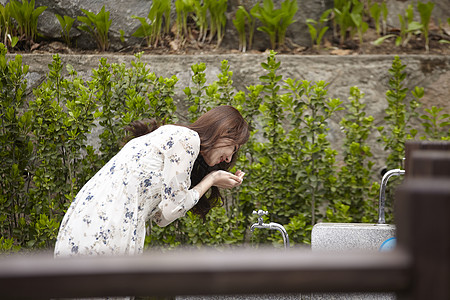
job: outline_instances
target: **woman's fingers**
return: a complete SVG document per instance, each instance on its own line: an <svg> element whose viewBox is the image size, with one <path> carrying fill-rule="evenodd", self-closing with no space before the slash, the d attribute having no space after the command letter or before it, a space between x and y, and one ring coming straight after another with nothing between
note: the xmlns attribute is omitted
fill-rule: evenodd
<svg viewBox="0 0 450 300"><path fill-rule="evenodd" d="M216 175L216 179L214 185L220 188L232 188L240 185L242 181L242 179L238 176L234 174L224 171L218 171Z"/></svg>
<svg viewBox="0 0 450 300"><path fill-rule="evenodd" d="M243 171L239 170L237 170L235 174L237 176L242 180L245 174Z"/></svg>

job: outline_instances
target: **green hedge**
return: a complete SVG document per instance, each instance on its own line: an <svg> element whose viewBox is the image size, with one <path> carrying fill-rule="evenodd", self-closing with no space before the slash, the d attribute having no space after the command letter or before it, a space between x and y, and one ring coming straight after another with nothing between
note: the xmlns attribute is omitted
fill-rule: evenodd
<svg viewBox="0 0 450 300"><path fill-rule="evenodd" d="M276 52L271 52L262 66L260 85L250 86L244 91L235 91L232 86L232 73L227 61L223 61L218 79L210 85L206 84L205 71L206 67L203 63L192 66L192 84L184 89L189 117L192 121L209 108L223 104L230 104L238 108L250 124L252 131L250 140L243 148L236 168L243 169L247 174L241 188L227 193L225 206L212 210L205 223L190 213L166 228L148 225L150 232L145 242L149 247L165 249L188 245L224 247L246 244L254 247L269 242L278 247L283 245L282 237L276 231L258 230L251 234L248 229L257 217L251 214L254 209L269 210L268 220L285 225L292 244L309 244L311 227L318 221L345 222L376 222L379 184L374 181L372 154L368 143L369 133L376 130L374 117L366 115L361 99L365 96L357 87L350 88L348 105L343 105L341 100L327 98L327 83L284 78L277 73L280 63L276 59ZM6 48L0 43L0 110L1 116L0 139L0 250L12 251L53 247L61 218L80 188L96 171L120 149L120 142L124 135L124 126L137 119L156 117L168 123L177 122L173 97L178 79L174 76L168 78L156 77L141 60L141 54L136 55L129 68L122 64L108 64L106 59L101 59L90 80L81 79L72 65L66 65L67 72L62 73L64 67L59 56L54 55L45 81L36 88L29 98L26 94L28 66L22 64L21 56L17 55L13 60L6 60ZM424 90L416 87L411 93L401 85L406 76L400 60L397 56L389 72L390 80L386 98L389 106L382 128L378 128L381 139L390 155L387 162L388 167L399 167L404 153L404 141L409 138L449 139L449 117L436 108L427 111L422 117L425 125L420 128L409 128L409 119L415 116ZM328 121L339 109L346 112L341 124L344 135L343 150L333 149L327 138ZM88 142L94 128L100 134L95 142Z"/></svg>

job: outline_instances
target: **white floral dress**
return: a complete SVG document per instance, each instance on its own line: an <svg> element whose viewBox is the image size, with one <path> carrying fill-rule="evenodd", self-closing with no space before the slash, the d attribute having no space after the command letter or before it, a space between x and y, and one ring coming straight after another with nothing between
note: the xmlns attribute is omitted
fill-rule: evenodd
<svg viewBox="0 0 450 300"><path fill-rule="evenodd" d="M146 135L130 140L115 157L114 157L93 176L80 191L72 203L62 221L55 248L54 256L107 255L130 255L142 253L145 239L145 222L151 219L159 226L165 226L182 216L198 202L199 196L197 191L189 188L191 184L190 175L200 149L200 140L197 133L185 127L173 125L165 125Z"/></svg>

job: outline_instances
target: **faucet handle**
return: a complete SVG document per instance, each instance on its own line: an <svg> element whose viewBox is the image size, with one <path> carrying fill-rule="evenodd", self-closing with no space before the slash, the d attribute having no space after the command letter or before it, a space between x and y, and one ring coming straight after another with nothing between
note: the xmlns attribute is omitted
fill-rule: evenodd
<svg viewBox="0 0 450 300"><path fill-rule="evenodd" d="M268 211L264 211L260 209L261 210L255 211L254 209L253 214L256 214L260 217L264 216L262 215L267 215L268 213Z"/></svg>

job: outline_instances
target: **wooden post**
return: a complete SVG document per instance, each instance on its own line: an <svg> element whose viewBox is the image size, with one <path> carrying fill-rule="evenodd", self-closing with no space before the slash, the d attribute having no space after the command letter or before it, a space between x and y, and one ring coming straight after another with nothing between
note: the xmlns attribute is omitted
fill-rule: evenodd
<svg viewBox="0 0 450 300"><path fill-rule="evenodd" d="M397 227L398 248L408 251L412 256L413 261L412 272L412 283L408 293L401 295L408 299L450 299L450 170L450 143L439 143L438 146L447 151L427 150L426 145L422 147L414 144L414 149L409 149L407 157L408 174L403 184L396 190L396 203L395 212Z"/></svg>

